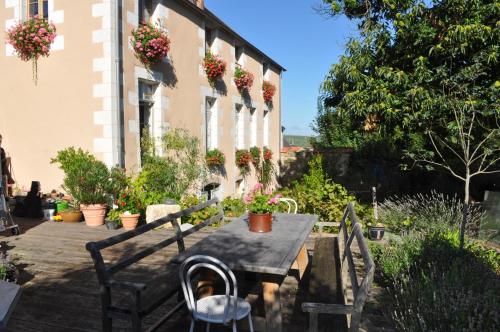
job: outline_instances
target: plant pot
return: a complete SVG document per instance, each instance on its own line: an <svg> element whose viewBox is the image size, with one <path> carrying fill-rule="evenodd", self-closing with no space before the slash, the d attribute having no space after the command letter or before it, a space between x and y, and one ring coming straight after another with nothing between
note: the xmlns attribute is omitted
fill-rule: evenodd
<svg viewBox="0 0 500 332"><path fill-rule="evenodd" d="M80 222L82 219L82 212L77 210L66 210L59 213L59 214L62 218L63 222L74 223Z"/></svg>
<svg viewBox="0 0 500 332"><path fill-rule="evenodd" d="M121 214L120 217L123 227L126 230L131 230L136 228L138 223L139 217L140 219L140 214L131 214L129 215Z"/></svg>
<svg viewBox="0 0 500 332"><path fill-rule="evenodd" d="M120 228L120 225L118 221L114 220L105 220L105 224L107 229L110 230L115 230Z"/></svg>
<svg viewBox="0 0 500 332"><path fill-rule="evenodd" d="M83 213L85 220L87 226L94 227L98 226L103 225L106 214L107 204L93 204L87 205L81 204L80 209Z"/></svg>
<svg viewBox="0 0 500 332"><path fill-rule="evenodd" d="M385 231L385 226L369 226L368 229L368 234L370 239L373 240L378 241L382 239L384 235Z"/></svg>
<svg viewBox="0 0 500 332"><path fill-rule="evenodd" d="M271 232L272 230L272 213L260 214L248 212L248 223L249 229L251 232L264 233Z"/></svg>

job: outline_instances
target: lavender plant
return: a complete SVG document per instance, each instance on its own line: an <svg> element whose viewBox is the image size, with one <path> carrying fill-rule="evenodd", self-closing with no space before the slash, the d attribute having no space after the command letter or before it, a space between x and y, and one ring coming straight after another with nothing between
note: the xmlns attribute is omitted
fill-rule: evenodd
<svg viewBox="0 0 500 332"><path fill-rule="evenodd" d="M411 231L452 230L459 229L461 220L463 208L463 202L456 196L451 197L444 194L433 191L429 194L422 194L402 196L403 197L394 196L387 199L379 205L379 216L389 230L396 233L407 233ZM483 215L481 209L477 206L471 206L467 223L467 234L473 237L477 236L480 221Z"/></svg>

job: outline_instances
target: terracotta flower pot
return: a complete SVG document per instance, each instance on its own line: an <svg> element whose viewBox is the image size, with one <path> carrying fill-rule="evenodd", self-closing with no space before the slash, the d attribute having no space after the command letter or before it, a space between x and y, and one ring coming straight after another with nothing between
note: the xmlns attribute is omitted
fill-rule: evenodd
<svg viewBox="0 0 500 332"><path fill-rule="evenodd" d="M82 219L82 212L77 210L65 210L59 213L59 214L62 218L63 222L67 222L72 223L80 222Z"/></svg>
<svg viewBox="0 0 500 332"><path fill-rule="evenodd" d="M94 227L98 226L103 225L106 214L107 204L95 204L87 205L81 204L80 209L83 213L85 220L87 226Z"/></svg>
<svg viewBox="0 0 500 332"><path fill-rule="evenodd" d="M136 228L138 223L139 217L140 219L140 214L131 214L129 215L121 214L120 217L123 227L126 230L131 230Z"/></svg>
<svg viewBox="0 0 500 332"><path fill-rule="evenodd" d="M262 214L258 214L249 212L248 215L248 220L249 230L252 232L264 233L273 231L272 230L272 214L270 213Z"/></svg>

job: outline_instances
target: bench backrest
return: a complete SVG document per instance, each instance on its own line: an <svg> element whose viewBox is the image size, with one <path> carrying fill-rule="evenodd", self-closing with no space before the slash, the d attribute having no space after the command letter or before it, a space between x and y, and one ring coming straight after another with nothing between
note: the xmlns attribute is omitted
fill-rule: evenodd
<svg viewBox="0 0 500 332"><path fill-rule="evenodd" d="M350 331L357 331L360 323L361 313L373 280L375 266L362 231L362 228L354 208L354 204L350 202L345 211L340 224L338 241L339 241L341 280L343 292L343 304L347 304L347 278L349 278L352 289L354 302L353 305L353 311L351 319ZM358 280L352 249L355 240L359 249L363 261L364 273L359 283Z"/></svg>
<svg viewBox="0 0 500 332"><path fill-rule="evenodd" d="M139 227L97 242L90 242L86 244L86 248L90 253L92 257L100 284L104 284L108 280L117 272L133 264L167 246L177 241L178 251L185 251L184 241L184 237L197 231L206 226L223 219L223 212L218 199L214 198L205 202L178 212L170 214L145 225ZM100 251L104 249L133 238L166 224L171 222L175 231L175 235L147 248L140 251L134 255L121 260L113 264L106 266ZM218 213L201 223L185 231L181 231L179 223L176 221L180 218L201 210L214 204L217 205Z"/></svg>

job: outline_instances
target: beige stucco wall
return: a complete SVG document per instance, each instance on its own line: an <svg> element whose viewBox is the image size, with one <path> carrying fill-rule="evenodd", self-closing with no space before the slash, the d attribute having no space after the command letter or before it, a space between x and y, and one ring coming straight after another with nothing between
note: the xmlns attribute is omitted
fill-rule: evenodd
<svg viewBox="0 0 500 332"><path fill-rule="evenodd" d="M4 137L4 146L13 158L14 171L19 184L28 186L30 180L39 180L47 191L60 185L62 176L56 166L48 163L58 150L73 145L91 151L110 166L118 161L110 149L116 149L113 141L116 131L110 119L113 109L110 101L114 98L111 62L113 46L107 37L113 32L106 30L112 17L110 0L82 0L76 1L52 0L55 10L64 10L64 22L57 24L58 34L64 35L64 49L53 51L49 57L39 61L39 82L36 88L31 81L31 64L22 62L16 56L5 56L5 44L1 44L0 63L2 79L0 83L0 132ZM131 170L139 170L139 105L138 79L159 84L155 92L153 135L159 137L169 128L184 128L199 137L204 149L205 128L204 117L206 96L217 98L218 128L218 147L226 155L225 176L219 178L221 185L221 197L235 193L235 181L239 179L239 172L235 165L235 103L251 104L257 111L257 146L263 146L263 115L265 107L261 89L263 80L262 67L263 57L246 47L242 66L256 76L250 94L250 101L243 100L233 81L235 61L234 48L237 38L224 30L218 28L212 50L227 62L227 70L223 80L226 88L211 89L202 69L204 53L205 24L216 27L199 13L178 1L162 1L157 7L152 19L160 19L171 40L171 49L168 59L148 70L136 59L129 44L130 31L138 25L138 0L124 0L122 13L123 87L123 134L125 167ZM277 87L269 122L269 147L273 150L275 159L279 158L280 130L280 70L270 65L269 80ZM14 9L0 6L0 22L14 18ZM249 126L245 125L246 148L250 148ZM247 187L256 182L253 174L246 179ZM248 108L244 106L245 117L248 124Z"/></svg>
<svg viewBox="0 0 500 332"><path fill-rule="evenodd" d="M2 35L0 46L0 132L3 136L3 146L12 159L14 175L19 185L29 187L31 180L40 180L44 191L48 191L61 185L62 174L55 165L50 165L50 158L55 156L57 151L71 145L80 147L92 151L94 137L100 133L94 125L92 111L100 107L99 102L92 97L92 85L98 78L92 70L92 58L102 52L97 44L92 43L92 30L97 29L99 21L91 16L91 5L97 1L85 0L71 1L71 6L66 6L69 1L53 0L50 5L57 16L56 28L59 39L55 48L48 58L41 58L38 62L38 84L35 86L32 80L32 62L23 62L15 56L7 56L8 50ZM19 1L2 0L0 4L0 23L4 26L13 20L19 11Z"/></svg>

